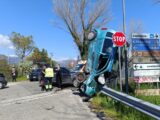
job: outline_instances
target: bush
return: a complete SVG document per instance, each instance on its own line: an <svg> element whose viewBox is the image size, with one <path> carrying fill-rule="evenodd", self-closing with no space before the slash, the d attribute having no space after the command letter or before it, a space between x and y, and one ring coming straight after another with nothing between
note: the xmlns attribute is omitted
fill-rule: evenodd
<svg viewBox="0 0 160 120"><path fill-rule="evenodd" d="M11 81L11 71L10 67L5 59L1 59L3 60L0 60L0 64L1 62L0 67L0 73L3 73L5 75L5 79L8 81Z"/></svg>

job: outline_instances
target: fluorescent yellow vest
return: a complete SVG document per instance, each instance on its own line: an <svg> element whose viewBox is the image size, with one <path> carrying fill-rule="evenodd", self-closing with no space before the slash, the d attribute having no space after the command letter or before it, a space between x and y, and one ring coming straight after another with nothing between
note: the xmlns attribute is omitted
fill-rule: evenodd
<svg viewBox="0 0 160 120"><path fill-rule="evenodd" d="M45 77L54 77L54 75L53 68L46 68L45 71Z"/></svg>

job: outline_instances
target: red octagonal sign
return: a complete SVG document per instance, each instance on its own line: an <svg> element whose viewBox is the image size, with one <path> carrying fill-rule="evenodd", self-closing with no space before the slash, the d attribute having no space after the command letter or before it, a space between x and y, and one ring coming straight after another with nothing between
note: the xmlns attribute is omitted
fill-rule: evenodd
<svg viewBox="0 0 160 120"><path fill-rule="evenodd" d="M120 47L125 45L126 41L126 37L125 37L124 33L121 32L117 32L113 35L112 40L115 45Z"/></svg>

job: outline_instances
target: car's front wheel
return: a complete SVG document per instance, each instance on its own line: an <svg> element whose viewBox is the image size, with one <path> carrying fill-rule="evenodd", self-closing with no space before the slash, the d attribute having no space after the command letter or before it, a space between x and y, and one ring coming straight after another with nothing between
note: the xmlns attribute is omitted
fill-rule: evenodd
<svg viewBox="0 0 160 120"><path fill-rule="evenodd" d="M74 79L73 82L73 86L77 88L78 88L80 84L77 79Z"/></svg>

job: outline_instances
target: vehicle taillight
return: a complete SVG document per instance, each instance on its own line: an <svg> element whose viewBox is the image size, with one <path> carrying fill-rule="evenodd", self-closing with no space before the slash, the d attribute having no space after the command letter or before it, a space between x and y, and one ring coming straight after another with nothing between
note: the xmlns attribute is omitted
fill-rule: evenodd
<svg viewBox="0 0 160 120"><path fill-rule="evenodd" d="M107 30L107 28L101 28L101 30Z"/></svg>

